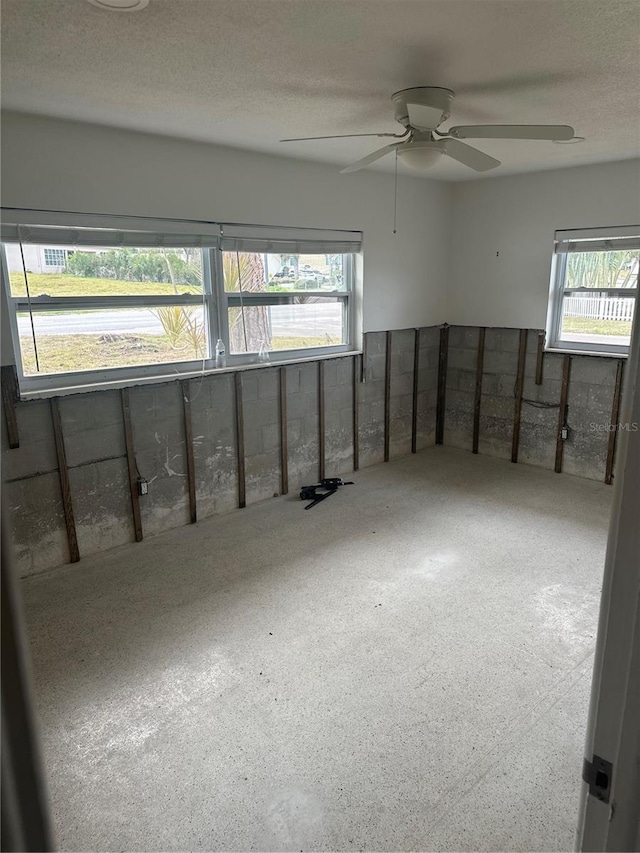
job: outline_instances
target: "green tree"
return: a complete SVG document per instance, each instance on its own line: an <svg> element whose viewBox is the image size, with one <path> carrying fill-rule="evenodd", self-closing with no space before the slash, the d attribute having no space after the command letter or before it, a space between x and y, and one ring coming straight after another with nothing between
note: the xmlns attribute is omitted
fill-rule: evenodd
<svg viewBox="0 0 640 853"><path fill-rule="evenodd" d="M618 288L631 288L637 286L639 256L637 250L593 252L576 252L568 254L567 269L567 287L572 288L590 288L595 289Z"/></svg>

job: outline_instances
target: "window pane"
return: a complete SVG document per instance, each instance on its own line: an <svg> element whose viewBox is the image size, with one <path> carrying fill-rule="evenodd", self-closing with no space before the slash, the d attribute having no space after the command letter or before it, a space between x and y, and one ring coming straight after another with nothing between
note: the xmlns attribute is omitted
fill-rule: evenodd
<svg viewBox="0 0 640 853"><path fill-rule="evenodd" d="M245 292L290 292L319 290L324 291L344 291L348 289L346 270L347 255L336 254L332 255L318 254L237 253L228 251L223 253L223 264L225 288L226 292L236 292L241 289Z"/></svg>
<svg viewBox="0 0 640 853"><path fill-rule="evenodd" d="M563 341L598 345L600 347L629 345L637 294L639 257L637 250L601 252L577 252L568 254L565 278L565 294L563 299L560 336ZM610 294L611 289L620 289L629 292L629 296ZM579 288L582 292L574 292Z"/></svg>
<svg viewBox="0 0 640 853"><path fill-rule="evenodd" d="M207 355L208 345L202 307L168 306L154 309L112 309L84 311L37 312L33 314L40 373L50 373L156 364L201 359ZM18 326L24 372L28 375L38 375L29 313L18 313Z"/></svg>
<svg viewBox="0 0 640 853"><path fill-rule="evenodd" d="M89 248L75 249L71 246L57 247L23 244L23 250L30 295L73 296L153 295L191 294L202 292L202 249L123 248ZM5 248L12 296L26 296L25 274L19 244L6 244Z"/></svg>
<svg viewBox="0 0 640 853"><path fill-rule="evenodd" d="M596 290L611 289L632 289L637 288L639 259L638 250L602 252L577 252L568 254L565 281L565 288L569 289L578 288L588 288Z"/></svg>
<svg viewBox="0 0 640 853"><path fill-rule="evenodd" d="M566 294L563 300L560 339L569 342L577 342L597 344L601 346L613 345L622 346L629 346L636 303L635 297L618 297L599 291L593 295L586 293Z"/></svg>
<svg viewBox="0 0 640 853"><path fill-rule="evenodd" d="M300 304L269 306L253 306L229 309L230 352L234 354L252 352L298 349L339 345L344 342L343 315L343 304L339 300L307 298L310 301Z"/></svg>

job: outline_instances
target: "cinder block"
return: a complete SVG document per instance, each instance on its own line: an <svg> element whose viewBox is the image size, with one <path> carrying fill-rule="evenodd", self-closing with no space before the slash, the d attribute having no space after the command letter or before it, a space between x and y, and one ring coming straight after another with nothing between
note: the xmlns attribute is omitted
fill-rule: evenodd
<svg viewBox="0 0 640 853"><path fill-rule="evenodd" d="M517 372L517 353L510 351L503 352L492 349L486 348L484 353L483 366L484 373L509 374L514 376Z"/></svg>
<svg viewBox="0 0 640 853"><path fill-rule="evenodd" d="M264 448L262 438L263 432L263 427L253 421L248 421L244 424L243 435L245 457L250 457L261 454Z"/></svg>
<svg viewBox="0 0 640 853"><path fill-rule="evenodd" d="M512 352L517 353L519 349L520 330L511 328L487 328L485 335L485 345L486 349L495 350L501 352Z"/></svg>
<svg viewBox="0 0 640 853"><path fill-rule="evenodd" d="M420 344L420 348L431 348L439 346L440 334L440 326L428 326L419 328Z"/></svg>
<svg viewBox="0 0 640 853"><path fill-rule="evenodd" d="M465 347L466 331L466 327L455 325L449 326L448 337L449 349L461 348Z"/></svg>
<svg viewBox="0 0 640 853"><path fill-rule="evenodd" d="M242 372L241 382L242 386L242 396L243 402L248 402L258 400L258 371L253 370L251 371Z"/></svg>
<svg viewBox="0 0 640 853"><path fill-rule="evenodd" d="M514 408L514 400L504 397L483 394L481 400L481 413L486 422L492 419L509 421L512 427Z"/></svg>
<svg viewBox="0 0 640 853"><path fill-rule="evenodd" d="M258 394L260 399L269 400L273 399L279 396L279 379L277 369L262 369L256 371L258 374Z"/></svg>
<svg viewBox="0 0 640 853"><path fill-rule="evenodd" d="M499 374L488 374L484 373L482 377L482 395L498 395Z"/></svg>
<svg viewBox="0 0 640 853"><path fill-rule="evenodd" d="M569 406L574 406L585 407L588 405L589 393L589 385L584 382L571 380L570 382L568 394L568 402Z"/></svg>
<svg viewBox="0 0 640 853"><path fill-rule="evenodd" d="M337 373L338 367L337 362L334 358L333 360L326 360L324 363L324 383L325 389L333 388L337 383Z"/></svg>
<svg viewBox="0 0 640 853"><path fill-rule="evenodd" d="M386 349L386 332L368 332L365 336L365 352L367 357L372 357L378 355L384 356Z"/></svg>
<svg viewBox="0 0 640 853"><path fill-rule="evenodd" d="M69 561L69 554L62 505L59 477L56 472L6 484L3 488L5 503L8 512L16 569L21 577L29 575L64 564Z"/></svg>
<svg viewBox="0 0 640 853"><path fill-rule="evenodd" d="M469 393L475 393L476 381L476 373L473 371L460 370L458 376L458 390Z"/></svg>
<svg viewBox="0 0 640 853"><path fill-rule="evenodd" d="M617 369L617 359L604 357L576 356L572 356L571 373L571 385L575 382L583 382L590 385L603 385L609 387L613 387Z"/></svg>
<svg viewBox="0 0 640 853"><path fill-rule="evenodd" d="M453 366L447 368L446 377L445 387L448 389L457 389L459 386L459 376L460 372L458 368Z"/></svg>
<svg viewBox="0 0 640 853"><path fill-rule="evenodd" d="M49 400L39 400L31 402L16 404L16 416L20 441L20 447L4 451L2 462L2 481L18 479L35 474L56 471L58 466Z"/></svg>
<svg viewBox="0 0 640 853"><path fill-rule="evenodd" d="M477 350L465 348L452 348L450 345L449 349L447 362L448 368L460 368L466 370L475 370L477 365Z"/></svg>
<svg viewBox="0 0 640 853"><path fill-rule="evenodd" d="M337 373L336 382L340 385L352 385L354 373L354 357L344 357L336 360L337 368Z"/></svg>
<svg viewBox="0 0 640 853"><path fill-rule="evenodd" d="M317 413L318 407L318 401L317 388L310 392L301 392L289 395L287 401L287 416L294 419L299 418L304 418Z"/></svg>
<svg viewBox="0 0 640 853"><path fill-rule="evenodd" d="M515 389L517 378L515 375L505 374L507 375L499 375L497 393L502 396L515 398Z"/></svg>
<svg viewBox="0 0 640 853"><path fill-rule="evenodd" d="M386 374L386 361L384 355L377 355L369 357L366 372L366 376L368 381L377 379L381 380L385 378Z"/></svg>
<svg viewBox="0 0 640 853"><path fill-rule="evenodd" d="M298 367L286 366L286 385L288 393L297 393L300 389L300 368Z"/></svg>
<svg viewBox="0 0 640 853"><path fill-rule="evenodd" d="M412 394L413 386L413 376L405 373L406 374L399 374L393 377L392 377L390 385L390 394L392 398L404 395Z"/></svg>

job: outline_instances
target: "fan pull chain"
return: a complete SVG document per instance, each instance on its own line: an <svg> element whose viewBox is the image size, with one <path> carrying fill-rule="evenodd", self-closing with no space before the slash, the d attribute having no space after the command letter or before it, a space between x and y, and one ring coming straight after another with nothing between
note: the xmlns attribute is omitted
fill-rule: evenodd
<svg viewBox="0 0 640 853"><path fill-rule="evenodd" d="M398 151L396 148L395 155L395 161L394 184L394 204L393 227L393 234L397 234L397 194L398 172Z"/></svg>

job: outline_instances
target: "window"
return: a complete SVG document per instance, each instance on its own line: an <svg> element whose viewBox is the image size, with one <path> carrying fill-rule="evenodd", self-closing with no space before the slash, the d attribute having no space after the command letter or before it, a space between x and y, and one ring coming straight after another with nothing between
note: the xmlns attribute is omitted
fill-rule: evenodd
<svg viewBox="0 0 640 853"><path fill-rule="evenodd" d="M342 346L349 342L349 301L351 294L351 255L336 254L328 256L321 254L246 253L222 251L223 289L222 325L227 336L231 356L255 352L261 354Z"/></svg>
<svg viewBox="0 0 640 853"><path fill-rule="evenodd" d="M69 221L70 215L39 214L43 221L31 225L35 213L21 212L28 222L8 225L6 210L2 227L2 275L7 293L20 387L25 392L157 375L193 373L215 368L214 350L218 337L224 341L229 365L345 351L351 347L353 252L360 248L358 232L308 232L303 229L263 229L202 223L116 220L120 230L111 219L92 217L89 223Z"/></svg>
<svg viewBox="0 0 640 853"><path fill-rule="evenodd" d="M555 255L552 276L550 305L547 329L548 348L624 354L628 351L637 302L640 255L640 226L613 229L589 229L581 231L556 231Z"/></svg>
<svg viewBox="0 0 640 853"><path fill-rule="evenodd" d="M67 251L63 249L58 249L46 247L44 250L44 260L45 266L53 266L57 267L59 266L64 267L66 264Z"/></svg>

